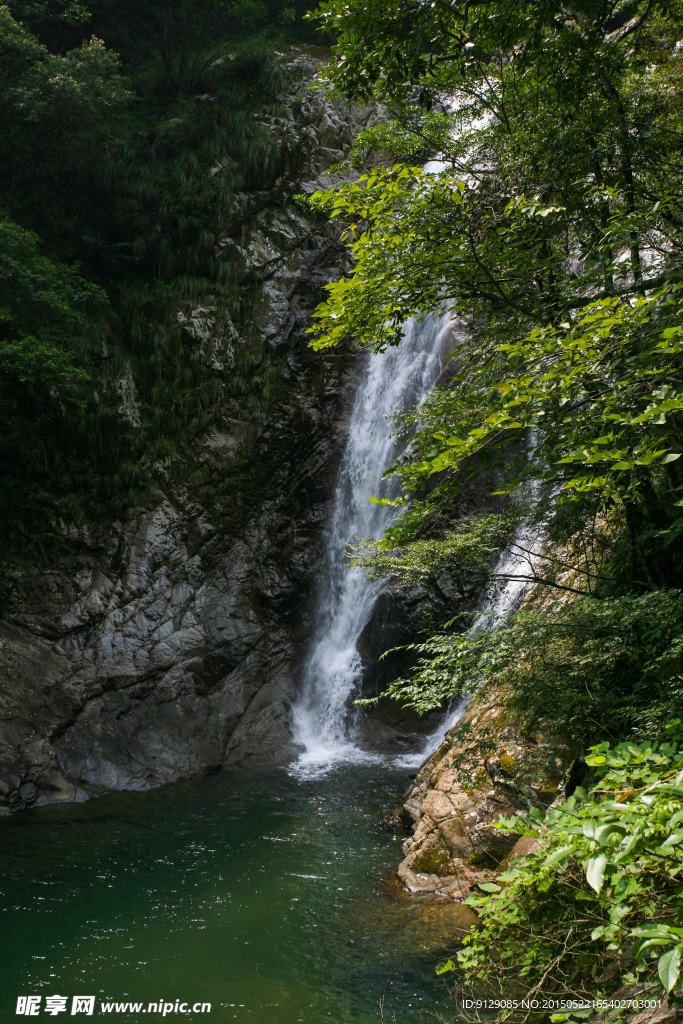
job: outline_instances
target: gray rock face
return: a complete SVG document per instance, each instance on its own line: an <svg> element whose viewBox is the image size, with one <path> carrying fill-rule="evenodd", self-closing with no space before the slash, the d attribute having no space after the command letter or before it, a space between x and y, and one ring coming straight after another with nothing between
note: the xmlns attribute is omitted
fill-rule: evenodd
<svg viewBox="0 0 683 1024"><path fill-rule="evenodd" d="M299 52L290 61L294 82L282 117L264 113L262 120L279 145L283 174L269 194L239 196L240 219L232 233L218 241L218 255L247 271L257 293L253 316L257 343L284 357L278 376L287 394L261 426L229 420L197 443L196 459L222 479L239 472L247 482L234 487L240 514L237 527L171 484L120 520L105 518L79 526L62 524L66 552L39 566L15 562L5 568L10 590L0 628L0 814L54 801L78 801L111 789L142 790L239 762L281 763L293 755L287 710L296 685L320 524L327 517L332 478L343 440L343 419L354 383L348 355L318 356L308 351L305 330L325 284L345 271L346 251L330 226L311 223L290 201L294 193L313 188L324 167L342 158L358 130L382 114L375 108L347 106L308 88L314 62ZM179 310L178 319L215 373L229 373L243 340L225 310L205 307ZM130 426L136 427L132 387L120 388Z"/></svg>

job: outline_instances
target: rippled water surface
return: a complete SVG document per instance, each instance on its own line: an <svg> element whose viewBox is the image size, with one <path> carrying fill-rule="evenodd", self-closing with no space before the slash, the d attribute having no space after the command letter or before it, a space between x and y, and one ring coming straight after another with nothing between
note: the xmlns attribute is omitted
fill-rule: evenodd
<svg viewBox="0 0 683 1024"><path fill-rule="evenodd" d="M211 1015L183 1018L219 1022L368 1024L379 1019L378 1002L384 996L387 1023L418 1024L429 1013L450 1008L445 987L433 968L468 923L466 910L439 898L413 898L401 893L393 880L403 838L384 823L409 782L407 772L378 765L355 765L316 779L295 780L284 773L228 772L144 794L120 794L79 806L43 808L0 823L2 917L0 921L0 1021L15 1020L16 995L88 994L120 1000L211 1001ZM113 1021L151 1020L144 1015L112 1015Z"/></svg>

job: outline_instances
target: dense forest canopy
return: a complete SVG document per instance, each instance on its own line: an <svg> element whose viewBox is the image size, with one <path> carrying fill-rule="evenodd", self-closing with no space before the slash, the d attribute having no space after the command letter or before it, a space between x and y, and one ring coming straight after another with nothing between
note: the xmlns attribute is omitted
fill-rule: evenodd
<svg viewBox="0 0 683 1024"><path fill-rule="evenodd" d="M278 173L271 138L252 115L274 101L285 84L285 73L274 52L279 45L310 39L314 32L302 22L303 7L281 0L163 0L143 5L125 0L14 2L0 7L0 146L4 157L0 195L0 518L3 536L13 545L22 533L27 550L46 540L45 525L57 514L68 519L133 502L157 479L184 473L183 455L193 436L213 423L220 407L246 419L263 413L276 372L268 359L244 348L227 381L208 371L176 313L189 304L221 304L239 326L249 306L249 288L242 288L229 264L216 257L216 238L235 216L235 194L269 184ZM125 391L133 389L140 409L140 428L133 430L117 411Z"/></svg>
<svg viewBox="0 0 683 1024"><path fill-rule="evenodd" d="M354 147L357 167L374 151L375 170L312 197L316 208L342 220L355 260L354 273L329 287L312 343L325 348L353 336L376 350L399 343L406 318L450 313L468 329L453 355L456 371L410 420L414 435L407 454L391 469L403 485L394 526L378 544L365 544L354 557L370 574L417 586L447 571L457 580L495 583L495 551L504 542L526 553L515 525L524 515L539 528L526 575L536 585L528 605L501 624L467 633L471 618L460 616L415 646L417 670L392 684L388 695L424 711L463 693L501 703L530 737L552 728L586 749L587 785L544 819L539 808L502 826L541 839L540 850L473 899L484 924L457 958L469 981L505 980L548 995L610 994L622 983L640 994L677 988L683 944L681 908L681 680L683 676L683 416L681 229L683 225L683 9L677 1L525 2L324 0L316 17L337 42L327 79L349 97L381 97L392 113L392 122L360 134ZM443 169L426 173L422 164L436 155Z"/></svg>

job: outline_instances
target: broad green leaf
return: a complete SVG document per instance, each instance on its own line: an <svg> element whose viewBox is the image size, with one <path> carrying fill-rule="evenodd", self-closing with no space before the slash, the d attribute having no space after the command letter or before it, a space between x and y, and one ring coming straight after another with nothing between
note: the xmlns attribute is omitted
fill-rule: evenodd
<svg viewBox="0 0 683 1024"><path fill-rule="evenodd" d="M598 893L601 891L604 882L604 878L606 863L606 854L600 854L589 859L586 869L586 879L591 887Z"/></svg>
<svg viewBox="0 0 683 1024"><path fill-rule="evenodd" d="M683 833L676 833L670 836L659 846L659 850L663 851L669 849L674 846L679 845L683 840Z"/></svg>
<svg viewBox="0 0 683 1024"><path fill-rule="evenodd" d="M617 832L624 832L624 824L612 822L598 827L595 831L595 839L600 845L604 845L609 836Z"/></svg>
<svg viewBox="0 0 683 1024"><path fill-rule="evenodd" d="M681 954L682 947L679 945L665 953L658 961L658 973L663 986L667 992L671 991L677 983L680 974Z"/></svg>
<svg viewBox="0 0 683 1024"><path fill-rule="evenodd" d="M550 867L555 865L568 856L574 849L571 845L565 845L548 856L543 863L543 867Z"/></svg>
<svg viewBox="0 0 683 1024"><path fill-rule="evenodd" d="M655 923L653 924L640 926L636 927L632 930L632 934L637 937L643 937L651 939L655 939L672 941L672 937L676 936L683 939L683 929L677 928L661 923Z"/></svg>

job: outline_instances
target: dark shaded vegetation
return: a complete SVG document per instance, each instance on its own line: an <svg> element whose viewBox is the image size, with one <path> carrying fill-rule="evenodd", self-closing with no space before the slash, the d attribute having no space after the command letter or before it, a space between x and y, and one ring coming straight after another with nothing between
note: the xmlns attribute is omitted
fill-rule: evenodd
<svg viewBox="0 0 683 1024"><path fill-rule="evenodd" d="M0 211L0 533L14 544L21 533L29 547L55 516L77 517L105 508L119 510L144 495L157 479L190 479L183 459L195 435L226 414L242 419L259 419L270 401L277 367L273 356L248 343L249 288L216 250L220 232L239 223L237 193L270 186L279 170L270 137L253 115L276 100L288 83L276 47L309 40L313 32L302 22L303 5L279 0L161 0L144 5L125 0L16 2L0 8L0 148L3 154ZM199 344L179 321L178 313L197 306L220 307L247 338L221 374L207 364ZM193 468L195 486L205 483ZM131 415L120 414L127 401Z"/></svg>

